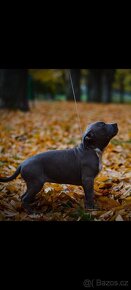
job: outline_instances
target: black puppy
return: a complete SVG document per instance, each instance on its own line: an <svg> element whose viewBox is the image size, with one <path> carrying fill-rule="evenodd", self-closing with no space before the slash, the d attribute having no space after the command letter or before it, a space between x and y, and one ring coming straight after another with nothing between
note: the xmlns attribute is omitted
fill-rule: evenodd
<svg viewBox="0 0 131 290"><path fill-rule="evenodd" d="M27 185L27 190L22 197L22 202L25 208L30 212L29 204L34 201L35 196L42 188L45 182L65 184L79 185L83 186L85 194L85 207L90 209L94 208L94 195L93 191L94 179L97 175L101 169L101 162L102 152L109 142L118 132L118 128L116 123L112 124L106 124L103 122L97 122L90 125L85 132L83 136L82 141L80 145L71 149L61 150L54 150L38 154L26 160L19 166L14 174L10 177L4 178L0 178L0 182L7 182L12 180L18 176L20 172L23 179L24 179Z"/></svg>

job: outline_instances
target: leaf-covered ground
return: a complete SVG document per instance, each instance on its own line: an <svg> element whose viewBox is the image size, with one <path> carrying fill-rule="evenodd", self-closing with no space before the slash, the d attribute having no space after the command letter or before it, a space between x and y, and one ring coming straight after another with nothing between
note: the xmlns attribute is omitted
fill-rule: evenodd
<svg viewBox="0 0 131 290"><path fill-rule="evenodd" d="M107 122L117 122L119 127L119 133L109 144L103 155L103 168L101 172L95 180L95 202L99 207L99 211L84 211L84 193L82 187L78 186L53 184L46 184L37 196L36 201L32 206L34 209L38 210L38 215L28 215L21 205L21 197L26 188L25 184L19 175L14 181L7 183L0 183L0 220L13 220L17 221L26 220L39 220L48 221L52 220L65 221L79 220L114 221L127 221L131 220L131 183L130 185L131 175L130 167L131 161L130 149L131 141L131 133L130 128L131 122L130 109L130 105L111 104L107 105L101 104L96 104L80 103L78 106L80 115L82 130L84 131L87 125L92 122L101 120ZM14 173L17 166L28 157L41 152L52 149L63 149L72 147L79 144L81 138L75 111L74 103L60 102L37 102L31 105L31 112L25 113L19 111L15 112L5 110L1 110L0 115L0 176L9 176ZM39 214L40 210L43 214Z"/></svg>

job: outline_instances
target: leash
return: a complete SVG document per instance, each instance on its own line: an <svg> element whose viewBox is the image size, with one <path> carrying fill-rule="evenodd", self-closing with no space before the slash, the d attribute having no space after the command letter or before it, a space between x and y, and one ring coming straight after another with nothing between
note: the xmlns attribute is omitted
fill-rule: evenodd
<svg viewBox="0 0 131 290"><path fill-rule="evenodd" d="M73 82L70 70L69 71L69 77L71 84L72 91L74 99L75 105L76 114L78 123L81 136L83 135L82 128L81 129L80 115L79 115L77 103L75 94Z"/></svg>
<svg viewBox="0 0 131 290"><path fill-rule="evenodd" d="M83 135L80 121L80 116L78 110L76 98L74 89L73 82L70 70L69 71L69 76L71 84L71 86L73 94L75 105L76 112L78 124L79 124L79 128L81 136ZM99 171L103 170L102 169L102 152L99 148L95 148L94 150L99 160Z"/></svg>

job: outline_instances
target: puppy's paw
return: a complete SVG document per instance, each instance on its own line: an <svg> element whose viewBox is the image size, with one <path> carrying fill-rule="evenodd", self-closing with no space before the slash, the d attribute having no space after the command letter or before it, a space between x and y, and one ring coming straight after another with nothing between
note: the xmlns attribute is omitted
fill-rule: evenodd
<svg viewBox="0 0 131 290"><path fill-rule="evenodd" d="M86 210L90 209L88 210L93 210L94 208L94 203L93 202L89 202L85 201L85 208Z"/></svg>
<svg viewBox="0 0 131 290"><path fill-rule="evenodd" d="M98 206L94 204L94 202L89 203L85 202L85 210L89 211L88 210L90 211L99 210Z"/></svg>

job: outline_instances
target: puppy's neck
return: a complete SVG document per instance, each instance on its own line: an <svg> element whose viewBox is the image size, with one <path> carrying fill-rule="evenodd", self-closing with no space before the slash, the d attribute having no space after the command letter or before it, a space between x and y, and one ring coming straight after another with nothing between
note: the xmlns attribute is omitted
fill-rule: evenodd
<svg viewBox="0 0 131 290"><path fill-rule="evenodd" d="M99 171L103 170L102 169L102 153L103 153L99 148L95 148L94 151L95 151L97 156L98 156L99 160Z"/></svg>
<svg viewBox="0 0 131 290"><path fill-rule="evenodd" d="M99 160L99 171L103 170L102 169L102 154L104 150L105 149L101 150L101 149L97 147L95 148L89 147L85 148L83 143L82 142L79 146L79 149L86 150L93 149L91 150L95 151L95 153L97 156Z"/></svg>
<svg viewBox="0 0 131 290"><path fill-rule="evenodd" d="M101 152L103 151L98 148L94 148L94 150L99 158L100 154L101 156L103 152Z"/></svg>
<svg viewBox="0 0 131 290"><path fill-rule="evenodd" d="M95 151L96 153L101 154L102 154L105 148L103 149L101 149L92 145L86 146L86 148L82 142L79 146L81 148L85 150L87 150L91 149Z"/></svg>

